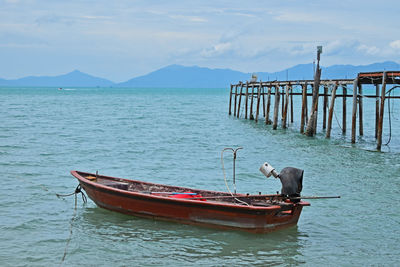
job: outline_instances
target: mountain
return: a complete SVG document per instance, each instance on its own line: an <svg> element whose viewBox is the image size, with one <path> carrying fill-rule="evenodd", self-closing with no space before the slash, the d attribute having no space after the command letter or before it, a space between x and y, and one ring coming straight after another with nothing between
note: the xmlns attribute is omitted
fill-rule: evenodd
<svg viewBox="0 0 400 267"><path fill-rule="evenodd" d="M13 80L8 80L0 79L0 85L7 86L33 86L66 87L97 87L95 86L103 87L107 87L115 84L111 81L105 79L89 75L78 70L75 70L71 72L63 75L55 76L31 76Z"/></svg>
<svg viewBox="0 0 400 267"><path fill-rule="evenodd" d="M76 70L67 74L56 76L28 77L14 80L0 79L0 86L34 86L71 87L108 87L112 86L116 87L147 88L151 87L156 88L225 88L232 84L251 79L251 73L245 73L228 69L212 69L204 67L175 65L170 65L142 76L131 79L125 82L116 84L109 80L89 75ZM327 67L322 67L321 79L343 79L347 78L352 79L360 72L367 72L389 70L400 70L400 64L390 61L359 66L347 65L335 65ZM313 79L313 63L307 64L300 64L284 70L270 73L266 72L257 72L258 80L266 81L281 80L290 80Z"/></svg>
<svg viewBox="0 0 400 267"><path fill-rule="evenodd" d="M194 66L169 65L169 66L160 69L143 76L131 79L125 82L117 84L116 86L125 87L164 87L168 88L172 87L185 88L223 88L232 83L236 83L241 80L245 80L250 75L245 73L228 69L211 69L202 67Z"/></svg>
<svg viewBox="0 0 400 267"><path fill-rule="evenodd" d="M223 88L240 81L246 81L251 79L251 73L245 73L228 69L212 69L195 66L170 65L140 77L134 78L122 83L116 84L116 86L123 87L167 87L190 88ZM400 64L390 61L379 63L357 66L349 65L335 65L327 67L322 67L322 79L354 79L359 72L367 72L387 70L400 70ZM314 67L312 63L307 64L300 64L284 70L270 73L266 72L257 72L258 80L266 81L277 80L290 80L313 79L313 75Z"/></svg>

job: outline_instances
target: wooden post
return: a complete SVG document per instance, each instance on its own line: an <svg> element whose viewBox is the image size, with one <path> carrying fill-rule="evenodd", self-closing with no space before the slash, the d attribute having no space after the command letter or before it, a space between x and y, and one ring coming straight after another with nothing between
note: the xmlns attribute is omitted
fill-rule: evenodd
<svg viewBox="0 0 400 267"><path fill-rule="evenodd" d="M323 128L325 131L326 127L326 120L327 114L328 98L328 86L326 85L324 85L324 95L323 112Z"/></svg>
<svg viewBox="0 0 400 267"><path fill-rule="evenodd" d="M274 110L273 125L273 129L276 130L277 128L278 115L279 109L279 105L280 101L279 100L280 95L279 88L280 90L279 85L276 85L275 88L275 99Z"/></svg>
<svg viewBox="0 0 400 267"><path fill-rule="evenodd" d="M358 86L359 99L358 97L359 107L359 135L362 136L363 136L363 99L362 90L362 86L360 83Z"/></svg>
<svg viewBox="0 0 400 267"><path fill-rule="evenodd" d="M294 117L293 113L294 115L293 106L293 89L291 84L290 86L290 106L291 114L290 112L291 116L291 123L295 122L294 121Z"/></svg>
<svg viewBox="0 0 400 267"><path fill-rule="evenodd" d="M232 100L232 96L233 86L231 83L230 87L230 91L229 106L229 115L231 115L231 110Z"/></svg>
<svg viewBox="0 0 400 267"><path fill-rule="evenodd" d="M331 132L332 120L334 108L334 106L336 95L336 91L338 86L338 82L336 82L335 87L333 89L331 97L331 103L329 109L328 126L326 134L326 138L330 138Z"/></svg>
<svg viewBox="0 0 400 267"><path fill-rule="evenodd" d="M343 85L342 86L343 93L342 104L342 133L345 134L346 134L346 112L347 114L346 108L347 90L347 85L345 84Z"/></svg>
<svg viewBox="0 0 400 267"><path fill-rule="evenodd" d="M237 118L239 118L240 113L241 99L242 97L243 83L241 85L239 98L238 107L237 114Z"/></svg>
<svg viewBox="0 0 400 267"><path fill-rule="evenodd" d="M237 89L238 85L235 86L235 91L234 106L234 116L236 116L237 102Z"/></svg>
<svg viewBox="0 0 400 267"><path fill-rule="evenodd" d="M381 94L381 99L379 117L378 129L377 142L377 150L381 150L382 140L383 121L384 115L384 108L386 89L386 82L387 74L385 70L383 73L382 83Z"/></svg>
<svg viewBox="0 0 400 267"><path fill-rule="evenodd" d="M357 77L353 83L353 101L352 120L352 128L351 143L355 143L356 139L356 122L357 104L357 97L358 79L358 75Z"/></svg>
<svg viewBox="0 0 400 267"><path fill-rule="evenodd" d="M259 88L258 86L257 102L256 113L255 120L256 124L258 121L258 117L260 104L261 96L261 82Z"/></svg>
<svg viewBox="0 0 400 267"><path fill-rule="evenodd" d="M251 93L251 97L250 112L250 120L254 120L253 111L253 106L254 90L254 86L252 83L251 90L252 90Z"/></svg>
<svg viewBox="0 0 400 267"><path fill-rule="evenodd" d="M375 84L376 90L376 97L375 114L375 138L377 138L378 131L379 117L379 106L380 102L379 97L379 84Z"/></svg>
<svg viewBox="0 0 400 267"><path fill-rule="evenodd" d="M304 134L304 128L306 115L305 113L307 108L306 104L307 105L306 101L307 97L307 84L306 82L303 86L302 84L302 101L301 116L300 133Z"/></svg>
<svg viewBox="0 0 400 267"><path fill-rule="evenodd" d="M315 110L315 114L314 127L313 126L314 133L313 133L315 136L317 128L318 112L319 96L319 83L317 89L316 87L317 95L316 101L315 105L316 105Z"/></svg>
<svg viewBox="0 0 400 267"><path fill-rule="evenodd" d="M308 86L306 82L305 85L305 89L306 93L305 98L305 122L307 125L308 121L308 104L307 100L308 102L307 88Z"/></svg>
<svg viewBox="0 0 400 267"><path fill-rule="evenodd" d="M284 111L282 117L282 126L285 130L287 127L287 113L288 109L289 95L289 87L287 84L285 87L285 98L286 98L284 102L285 106L284 104Z"/></svg>
<svg viewBox="0 0 400 267"><path fill-rule="evenodd" d="M269 118L270 110L271 94L271 86L268 86L270 87L266 87L268 88L267 101L267 108L265 118L265 122L267 125L271 124L271 120Z"/></svg>
<svg viewBox="0 0 400 267"><path fill-rule="evenodd" d="M248 117L248 82L246 82L246 87L245 102L245 119L249 118Z"/></svg>
<svg viewBox="0 0 400 267"><path fill-rule="evenodd" d="M281 92L282 96L282 100L281 115L281 122L283 122L284 111L285 101L285 88L286 87L282 86L282 94Z"/></svg>
<svg viewBox="0 0 400 267"><path fill-rule="evenodd" d="M265 101L265 89L263 88L266 88L262 86L262 94L263 106L263 116L264 118L266 114L265 111L266 111L265 108L266 108ZM262 85L261 80L260 83Z"/></svg>

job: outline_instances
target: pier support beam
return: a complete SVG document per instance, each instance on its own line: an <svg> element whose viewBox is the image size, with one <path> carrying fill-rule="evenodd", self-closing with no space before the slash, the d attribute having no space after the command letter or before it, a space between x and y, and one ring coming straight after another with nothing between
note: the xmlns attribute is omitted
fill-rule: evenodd
<svg viewBox="0 0 400 267"><path fill-rule="evenodd" d="M359 107L359 135L362 136L363 136L363 101L362 86L360 83L358 87L359 88L358 91L359 99L358 97Z"/></svg>
<svg viewBox="0 0 400 267"><path fill-rule="evenodd" d="M383 122L384 114L384 108L386 89L386 81L387 75L386 71L384 72L383 73L382 83L381 94L381 99L379 117L378 129L377 144L377 150L381 151L382 139Z"/></svg>
<svg viewBox="0 0 400 267"><path fill-rule="evenodd" d="M242 98L243 84L241 84L239 99L238 106L237 114L237 118L239 118L240 112L241 100Z"/></svg>
<svg viewBox="0 0 400 267"><path fill-rule="evenodd" d="M260 85L257 90L258 91L257 94L257 101L256 112L255 121L257 124L258 120L259 111L261 96L261 83L260 81Z"/></svg>
<svg viewBox="0 0 400 267"><path fill-rule="evenodd" d="M302 84L302 102L301 115L300 132L301 133L303 134L304 132L304 128L305 122L307 115L306 116L307 104L307 84L306 82L303 86Z"/></svg>
<svg viewBox="0 0 400 267"><path fill-rule="evenodd" d="M268 92L267 95L267 105L266 109L265 122L267 125L271 124L271 120L269 118L270 110L271 94L271 87L267 87Z"/></svg>
<svg viewBox="0 0 400 267"><path fill-rule="evenodd" d="M342 103L342 134L346 134L346 112L347 114L346 108L347 90L347 85L342 85L343 94Z"/></svg>
<svg viewBox="0 0 400 267"><path fill-rule="evenodd" d="M229 115L231 115L231 110L232 100L233 86L234 85L230 84L230 91L229 106Z"/></svg>
<svg viewBox="0 0 400 267"><path fill-rule="evenodd" d="M328 101L328 86L325 85L324 88L324 94L323 111L323 130L327 129L326 128L327 111Z"/></svg>
<svg viewBox="0 0 400 267"><path fill-rule="evenodd" d="M277 125L279 109L279 105L280 101L279 100L280 95L279 88L280 90L279 85L276 85L275 88L275 99L274 110L273 125L273 129L275 130L277 129Z"/></svg>
<svg viewBox="0 0 400 267"><path fill-rule="evenodd" d="M329 109L328 125L326 134L326 138L330 138L331 134L332 119L334 110L334 105L336 96L336 92L338 85L338 83L336 83L335 86L332 91L331 99L331 103Z"/></svg>
<svg viewBox="0 0 400 267"><path fill-rule="evenodd" d="M252 85L251 88L251 99L250 103L251 101L250 106L250 120L254 120L253 111L253 107L254 91L254 85Z"/></svg>
<svg viewBox="0 0 400 267"><path fill-rule="evenodd" d="M246 82L246 86L245 101L245 119L249 118L248 117L248 93L249 95L248 90L248 82Z"/></svg>
<svg viewBox="0 0 400 267"><path fill-rule="evenodd" d="M351 143L355 143L356 139L356 122L357 104L357 100L358 82L358 77L354 80L353 85L353 101L352 120L352 128L351 139Z"/></svg>
<svg viewBox="0 0 400 267"><path fill-rule="evenodd" d="M378 132L379 116L379 112L380 100L379 96L380 96L379 88L379 84L375 84L376 90L376 95L375 112L375 138L377 138Z"/></svg>
<svg viewBox="0 0 400 267"><path fill-rule="evenodd" d="M234 115L236 118L237 103L237 89L238 85L235 86L235 91L234 106Z"/></svg>

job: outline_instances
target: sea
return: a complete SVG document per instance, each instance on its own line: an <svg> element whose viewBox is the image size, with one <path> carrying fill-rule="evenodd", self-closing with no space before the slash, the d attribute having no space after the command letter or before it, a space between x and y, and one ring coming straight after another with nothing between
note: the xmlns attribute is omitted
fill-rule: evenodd
<svg viewBox="0 0 400 267"><path fill-rule="evenodd" d="M308 137L300 134L300 97L295 98L294 120L287 129L273 130L260 115L258 123L243 118L243 107L239 119L229 114L229 89L123 88L10 88L2 87L0 93L0 266L290 266L398 266L400 258L400 134L399 105L396 100L390 100L391 116L385 114L382 152L377 151L374 133L375 99L364 99L364 135L351 145L351 99L348 100L347 132L342 136L341 99L336 102L331 139L326 139L322 124L322 108L318 117L318 128L316 137ZM229 231L128 216L99 208L90 199L86 205L79 194L76 200L74 196L58 197L57 194L72 194L79 183L70 174L71 169L125 178L172 185L221 191L227 191L222 170L221 157L226 170L228 186L233 190L232 177L233 157L231 152L220 153L227 147L235 148L242 147L237 153L236 166L236 188L239 193L262 194L276 193L281 187L280 180L263 176L258 168L266 161L278 171L288 166L304 169L303 196L341 196L341 199L311 199L311 206L304 208L297 226L267 234L254 234L238 231Z"/></svg>

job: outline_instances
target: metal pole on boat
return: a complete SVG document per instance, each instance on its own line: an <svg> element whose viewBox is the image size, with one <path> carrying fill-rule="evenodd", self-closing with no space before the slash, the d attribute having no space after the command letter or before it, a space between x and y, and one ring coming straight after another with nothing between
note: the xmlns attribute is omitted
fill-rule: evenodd
<svg viewBox="0 0 400 267"><path fill-rule="evenodd" d="M228 148L224 148L221 153L221 158L222 168L223 170L225 183L229 192L232 194L227 183L226 178L224 165L223 158L223 153L228 150L231 150L233 153L233 176L234 192L236 195L236 191L235 174L235 164L237 152L240 149L244 149L241 147L236 148L238 149Z"/></svg>
<svg viewBox="0 0 400 267"><path fill-rule="evenodd" d="M235 164L237 152L240 149L242 149L242 147L240 147L235 150L233 150L233 180L234 188L234 192L236 195L236 190L235 175Z"/></svg>

